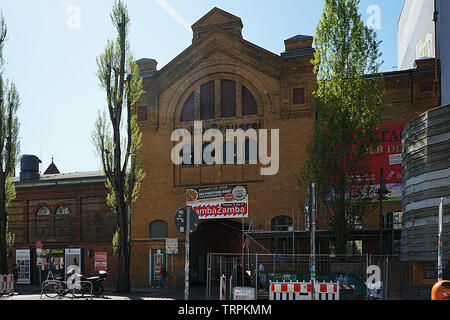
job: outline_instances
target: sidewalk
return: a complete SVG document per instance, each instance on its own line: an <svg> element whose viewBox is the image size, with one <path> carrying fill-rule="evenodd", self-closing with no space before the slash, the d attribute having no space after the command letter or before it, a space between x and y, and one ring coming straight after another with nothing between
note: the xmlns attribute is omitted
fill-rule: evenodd
<svg viewBox="0 0 450 320"><path fill-rule="evenodd" d="M104 294L106 297L121 298L133 300L139 300L147 298L174 300L184 300L184 288L173 288L163 289L148 287L132 287L131 292L127 294L117 293L116 292L115 288L110 287L106 287ZM16 288L14 297L19 296L23 296L20 298L25 298L25 296L35 296L41 294L41 288L37 286L27 285L18 285ZM205 295L206 288L202 286L200 287L191 287L189 296L190 300L205 300L206 293Z"/></svg>

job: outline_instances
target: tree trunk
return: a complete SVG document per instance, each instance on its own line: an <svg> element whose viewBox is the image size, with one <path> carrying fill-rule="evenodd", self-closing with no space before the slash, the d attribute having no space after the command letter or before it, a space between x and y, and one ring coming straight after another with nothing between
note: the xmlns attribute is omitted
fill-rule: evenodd
<svg viewBox="0 0 450 320"><path fill-rule="evenodd" d="M1 191L0 192L0 274L7 274L8 272L7 259L7 236L6 231L7 233L6 227L7 217L5 205L5 193Z"/></svg>

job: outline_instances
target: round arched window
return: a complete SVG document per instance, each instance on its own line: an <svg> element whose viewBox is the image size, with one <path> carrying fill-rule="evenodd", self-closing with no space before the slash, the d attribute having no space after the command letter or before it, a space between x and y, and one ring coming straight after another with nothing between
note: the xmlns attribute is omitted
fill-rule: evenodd
<svg viewBox="0 0 450 320"><path fill-rule="evenodd" d="M57 208L56 213L58 215L66 215L70 213L68 208L65 206L61 206Z"/></svg>
<svg viewBox="0 0 450 320"><path fill-rule="evenodd" d="M36 215L41 216L50 215L50 210L46 207L41 207L37 210Z"/></svg>

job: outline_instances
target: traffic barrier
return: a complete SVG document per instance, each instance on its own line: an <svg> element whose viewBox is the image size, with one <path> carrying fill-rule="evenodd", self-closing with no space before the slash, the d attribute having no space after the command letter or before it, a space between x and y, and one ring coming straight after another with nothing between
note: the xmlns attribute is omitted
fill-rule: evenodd
<svg viewBox="0 0 450 320"><path fill-rule="evenodd" d="M222 275L220 279L220 300L226 300L226 279L225 275Z"/></svg>
<svg viewBox="0 0 450 320"><path fill-rule="evenodd" d="M269 287L269 300L312 300L312 287L311 282L270 282ZM316 282L314 287L315 289L315 300L339 300L339 283L320 283Z"/></svg>
<svg viewBox="0 0 450 320"><path fill-rule="evenodd" d="M0 275L0 290L1 294L12 294L14 291L14 279L12 274L8 274L10 275Z"/></svg>

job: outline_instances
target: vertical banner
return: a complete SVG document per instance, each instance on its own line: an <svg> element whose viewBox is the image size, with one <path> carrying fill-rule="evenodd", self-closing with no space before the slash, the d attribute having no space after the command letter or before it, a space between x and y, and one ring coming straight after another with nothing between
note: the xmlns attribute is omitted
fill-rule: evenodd
<svg viewBox="0 0 450 320"><path fill-rule="evenodd" d="M103 270L107 271L107 252L95 252L94 261L94 268L96 271Z"/></svg>

